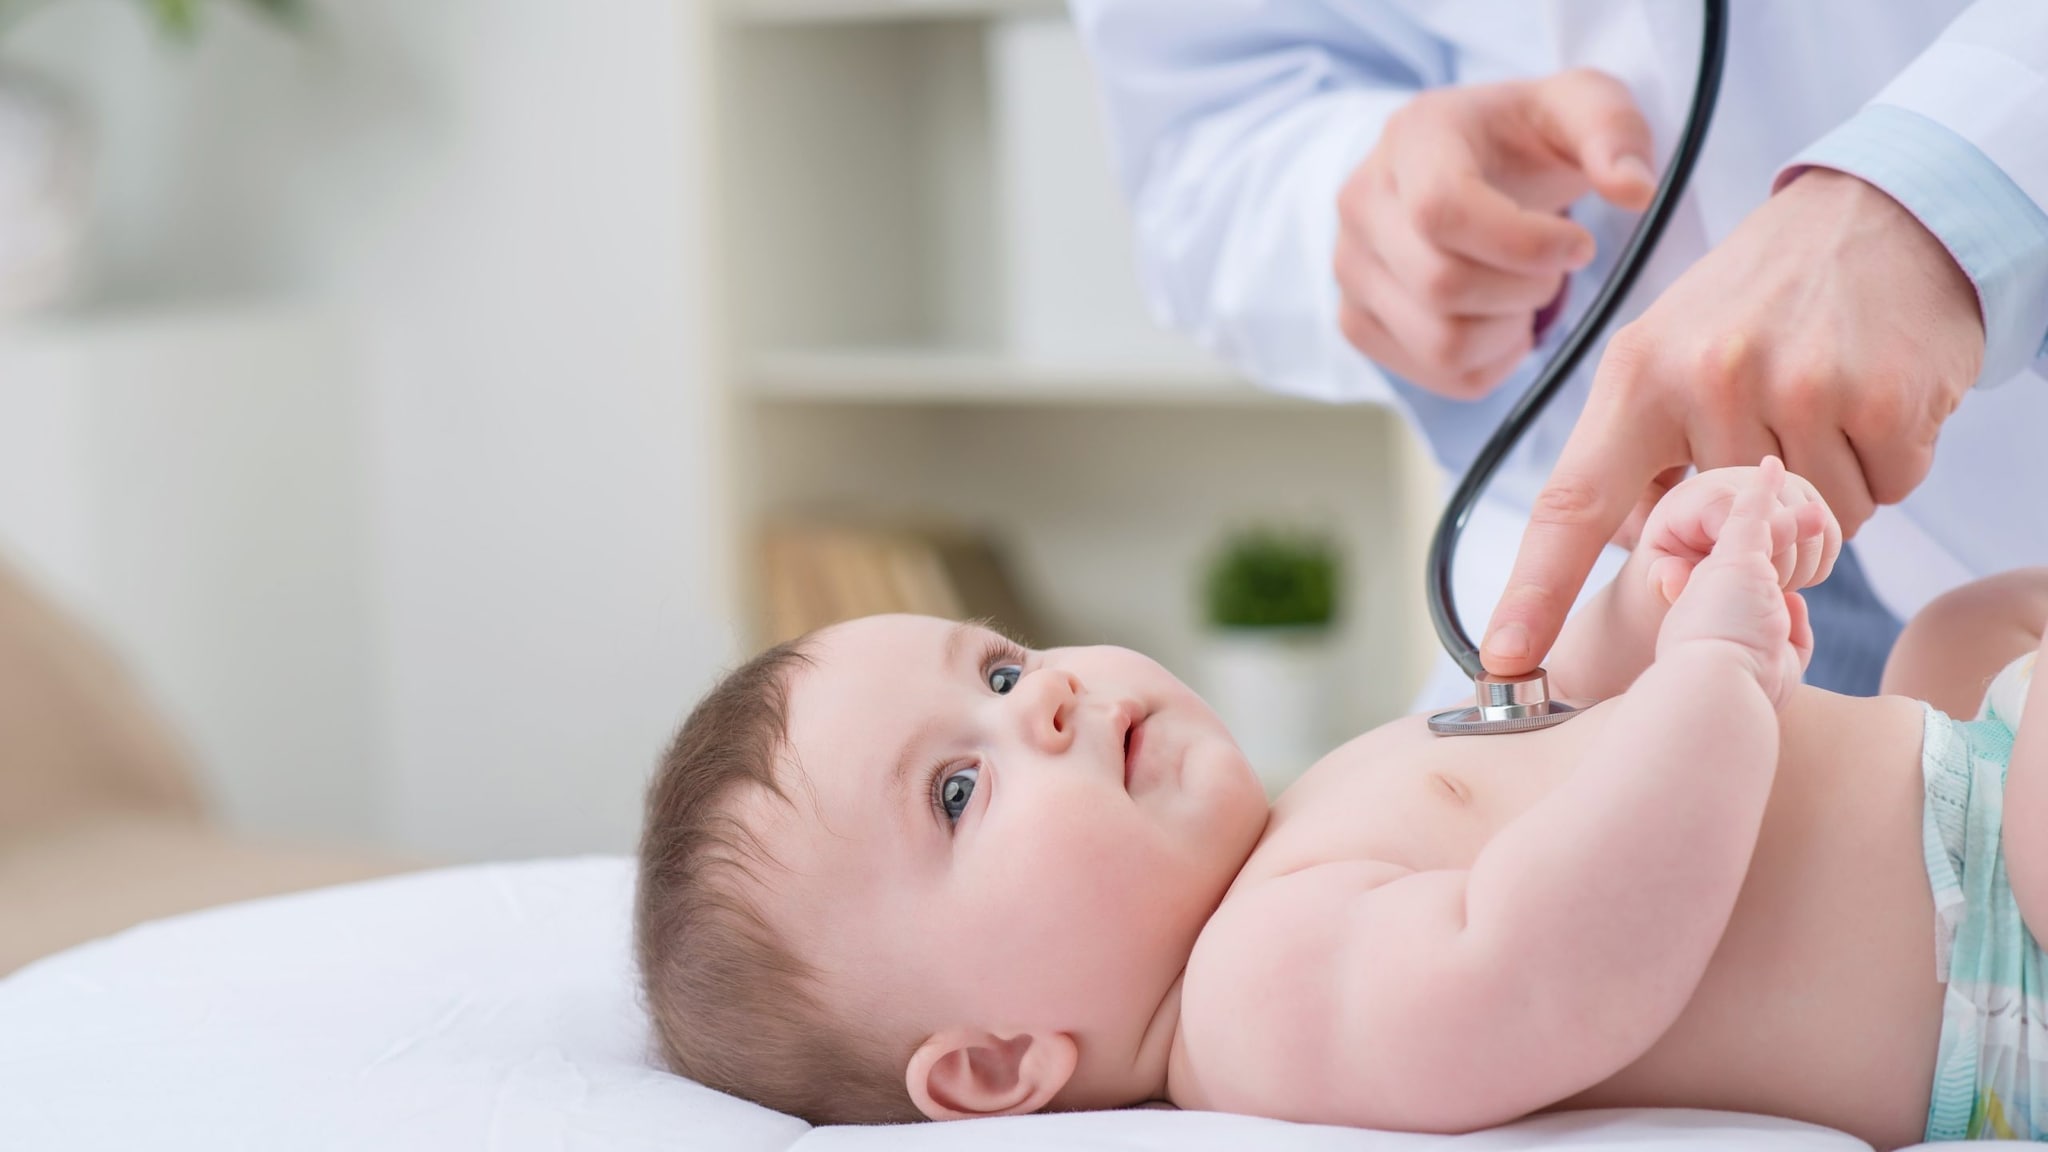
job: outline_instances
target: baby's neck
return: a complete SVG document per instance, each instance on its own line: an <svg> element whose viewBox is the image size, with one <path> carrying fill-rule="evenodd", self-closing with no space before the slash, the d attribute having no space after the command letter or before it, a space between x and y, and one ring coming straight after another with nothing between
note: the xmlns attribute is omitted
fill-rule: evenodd
<svg viewBox="0 0 2048 1152"><path fill-rule="evenodd" d="M1170 1088L1179 1062L1183 1059L1179 1038L1180 1005L1183 974L1176 976L1134 1046L1099 1044L1091 1056L1084 1056L1084 1069L1068 1081L1048 1106L1051 1111L1090 1111L1122 1109L1170 1099Z"/></svg>
<svg viewBox="0 0 2048 1152"><path fill-rule="evenodd" d="M1180 1028L1182 999L1187 957L1183 957L1183 964L1156 1008L1137 1047L1132 1063L1140 1092L1126 1098L1125 1105L1155 1101L1175 1103L1200 1098L1200 1089L1189 1066ZM1219 905L1236 888L1234 883L1218 900ZM1243 876L1241 860L1238 876Z"/></svg>
<svg viewBox="0 0 2048 1152"><path fill-rule="evenodd" d="M1185 1057L1180 1035L1180 1008L1185 974L1185 969L1176 977L1155 1013L1140 1044L1138 1065L1142 1069L1157 1070L1145 1080L1146 1100L1169 1100L1172 1095L1172 1087L1177 1077L1185 1075L1184 1063Z"/></svg>
<svg viewBox="0 0 2048 1152"><path fill-rule="evenodd" d="M1174 1022L1166 1069L1166 1078L1159 1097L1174 1106L1185 1109L1206 1109L1209 1097L1206 1088L1191 1061L1179 1025L1179 988L1176 984L1174 999Z"/></svg>
<svg viewBox="0 0 2048 1152"><path fill-rule="evenodd" d="M1200 1108L1206 1096L1189 1062L1180 1026L1182 997L1186 969L1184 960L1182 970L1173 982L1147 1030L1140 1052L1152 1052L1155 1042L1164 1045L1165 1059L1157 1064L1160 1074L1148 1099L1165 1101L1183 1108ZM1271 829L1271 809L1269 805L1266 824L1244 860L1240 860L1232 883L1219 899L1218 906L1235 892L1239 883L1246 880L1245 865ZM1210 918L1215 915L1216 907L1211 907Z"/></svg>

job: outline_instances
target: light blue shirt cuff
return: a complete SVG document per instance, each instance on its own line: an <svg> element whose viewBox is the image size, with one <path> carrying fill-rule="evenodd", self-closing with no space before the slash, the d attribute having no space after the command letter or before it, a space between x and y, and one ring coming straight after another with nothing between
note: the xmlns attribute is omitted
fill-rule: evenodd
<svg viewBox="0 0 2048 1152"><path fill-rule="evenodd" d="M1976 287L1986 334L1986 349L1979 383L1999 383L2022 371L2037 356L2048 355L2048 215L1976 146L1936 121L1895 105L1872 104L1801 153L1786 172L1809 166L1827 167L1854 175L1879 188L1909 210L1944 245Z"/></svg>

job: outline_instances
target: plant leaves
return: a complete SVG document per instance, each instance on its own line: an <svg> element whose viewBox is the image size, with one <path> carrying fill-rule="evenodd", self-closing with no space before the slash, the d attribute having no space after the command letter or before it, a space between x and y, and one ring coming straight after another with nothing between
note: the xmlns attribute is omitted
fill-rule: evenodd
<svg viewBox="0 0 2048 1152"><path fill-rule="evenodd" d="M172 39L188 42L195 38L200 28L201 10L207 0L139 0L144 8L152 15L160 30ZM303 25L308 11L308 0L239 0L243 5L280 25L295 28Z"/></svg>
<svg viewBox="0 0 2048 1152"><path fill-rule="evenodd" d="M1335 618L1339 562L1334 545L1323 536L1256 527L1230 535L1209 566L1205 588L1205 613L1210 625L1221 628L1328 626Z"/></svg>

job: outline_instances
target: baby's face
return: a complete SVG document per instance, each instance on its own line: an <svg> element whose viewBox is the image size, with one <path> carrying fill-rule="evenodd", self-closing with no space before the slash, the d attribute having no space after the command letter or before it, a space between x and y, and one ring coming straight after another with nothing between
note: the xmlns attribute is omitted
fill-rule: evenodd
<svg viewBox="0 0 2048 1152"><path fill-rule="evenodd" d="M1156 662L1129 650L1104 646L1025 652L984 629L923 617L889 615L838 625L816 639L814 667L798 672L791 685L788 736L797 765L792 807L765 806L754 822L766 848L791 874L776 886L772 916L839 992L880 1007L885 1019L924 1030L968 1025L1008 1033L1051 1029L1076 1035L1086 1073L1092 1048L1133 1050L1177 978L1200 929L1257 841L1269 811L1260 785L1224 726L1201 700Z"/></svg>

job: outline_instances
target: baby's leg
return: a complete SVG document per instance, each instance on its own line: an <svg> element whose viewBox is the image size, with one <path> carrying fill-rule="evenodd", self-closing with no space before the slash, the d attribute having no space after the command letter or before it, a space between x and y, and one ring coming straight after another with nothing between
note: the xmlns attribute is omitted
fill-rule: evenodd
<svg viewBox="0 0 2048 1152"><path fill-rule="evenodd" d="M1966 719L1976 714L1991 679L2012 660L2038 647L2048 626L2048 567L2015 570L1977 581L1937 597L1907 623L1886 665L1881 691L1924 700L1951 716Z"/></svg>
<svg viewBox="0 0 2048 1152"><path fill-rule="evenodd" d="M2041 653L2027 695L2008 768L2004 803L2002 844L2007 863L2008 879L2023 920L2040 940L2048 930L2048 638L2036 650Z"/></svg>
<svg viewBox="0 0 2048 1152"><path fill-rule="evenodd" d="M1918 697L1955 716L1967 718L1977 713L1989 683L2007 664L2033 650L2048 658L2048 568L2014 571L1968 585L1933 601L1906 627L1885 673L1884 689ZM2010 887L2023 920L2039 939L2048 933L2048 668L2034 675L2008 766L2003 805L2003 848Z"/></svg>
<svg viewBox="0 0 2048 1152"><path fill-rule="evenodd" d="M1952 716L1968 719L1977 713L1992 679L2017 657L2042 649L2048 625L2048 568L2017 570L1971 583L1935 599L1907 624L1887 664L1881 690L1922 699ZM2048 816L2048 698L2048 675L2039 675L2030 689L2027 710L2033 722L2023 721L2008 767L2003 807L2003 847L2011 890L2024 922L2041 938L2048 929Z"/></svg>

